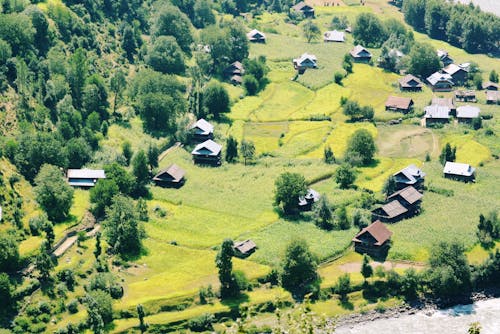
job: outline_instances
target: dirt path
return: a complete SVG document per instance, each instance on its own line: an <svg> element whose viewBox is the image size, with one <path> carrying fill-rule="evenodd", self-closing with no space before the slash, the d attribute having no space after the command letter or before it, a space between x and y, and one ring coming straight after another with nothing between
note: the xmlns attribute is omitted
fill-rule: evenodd
<svg viewBox="0 0 500 334"><path fill-rule="evenodd" d="M175 144L164 151L159 155L158 160L159 161L160 161L165 158L168 154L179 147L181 147L181 143L180 142L176 142Z"/></svg>
<svg viewBox="0 0 500 334"><path fill-rule="evenodd" d="M425 265L420 263L399 262L393 261L386 261L382 263L373 261L369 264L374 268L382 265L385 270L396 269L408 269L410 268L421 269L425 268ZM350 262L338 266L339 269L347 273L360 272L361 268L361 262Z"/></svg>

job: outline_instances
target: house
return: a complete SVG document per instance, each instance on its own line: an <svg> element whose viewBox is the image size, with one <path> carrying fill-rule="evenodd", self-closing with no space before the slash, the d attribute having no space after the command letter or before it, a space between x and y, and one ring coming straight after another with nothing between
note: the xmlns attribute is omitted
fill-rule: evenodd
<svg viewBox="0 0 500 334"><path fill-rule="evenodd" d="M443 173L445 178L447 178L467 182L475 182L475 168L471 167L469 164L461 163L449 162L447 161L443 169Z"/></svg>
<svg viewBox="0 0 500 334"><path fill-rule="evenodd" d="M448 123L450 118L450 109L446 106L433 105L425 107L425 114L423 118L426 127L431 125L434 124L441 124Z"/></svg>
<svg viewBox="0 0 500 334"><path fill-rule="evenodd" d="M231 64L223 71L225 77L230 79L232 83L234 78L236 76L242 77L245 72L244 68L241 62L237 61L236 61Z"/></svg>
<svg viewBox="0 0 500 334"><path fill-rule="evenodd" d="M372 54L366 49L362 46L358 44L353 48L350 52L351 57L357 62L368 62L371 60Z"/></svg>
<svg viewBox="0 0 500 334"><path fill-rule="evenodd" d="M315 55L304 53L299 58L293 59L293 65L295 69L299 71L299 73L303 73L306 69L313 68L317 68L317 59Z"/></svg>
<svg viewBox="0 0 500 334"><path fill-rule="evenodd" d="M320 194L316 191L310 188L304 196L300 196L298 200L298 207L300 211L309 211L312 209L312 205L320 199Z"/></svg>
<svg viewBox="0 0 500 334"><path fill-rule="evenodd" d="M431 105L444 106L449 108L452 115L454 115L456 111L456 106L454 100L451 98L447 98L433 97L431 101Z"/></svg>
<svg viewBox="0 0 500 334"><path fill-rule="evenodd" d="M344 29L346 31L344 32L351 33L352 33L352 27L349 26Z"/></svg>
<svg viewBox="0 0 500 334"><path fill-rule="evenodd" d="M373 257L378 258L382 258L386 256L388 251L390 247L390 239L393 233L380 221L378 220L364 228L352 239L354 246L356 252L363 254L365 253Z"/></svg>
<svg viewBox="0 0 500 334"><path fill-rule="evenodd" d="M230 79L231 84L235 85L236 86L241 85L243 81L242 82L242 77L239 75L233 75Z"/></svg>
<svg viewBox="0 0 500 334"><path fill-rule="evenodd" d="M408 217L410 213L408 209L403 206L398 200L393 200L388 203L372 211L372 220L379 220L383 222L388 222L393 223Z"/></svg>
<svg viewBox="0 0 500 334"><path fill-rule="evenodd" d="M444 50L439 50L438 48L437 53L437 55L444 66L447 66L453 63L453 59L449 56L448 52Z"/></svg>
<svg viewBox="0 0 500 334"><path fill-rule="evenodd" d="M468 77L468 71L462 67L458 65L454 64L450 64L442 70L444 74L445 73L449 74L452 78L453 83L462 84L466 82Z"/></svg>
<svg viewBox="0 0 500 334"><path fill-rule="evenodd" d="M405 188L395 192L386 199L390 202L396 200L403 206L412 214L418 213L420 207L421 201L424 195L418 191L412 186L409 186Z"/></svg>
<svg viewBox="0 0 500 334"><path fill-rule="evenodd" d="M456 101L465 102L477 102L476 96L476 92L473 90L456 90L454 93L455 99Z"/></svg>
<svg viewBox="0 0 500 334"><path fill-rule="evenodd" d="M250 42L259 43L264 43L266 42L266 38L265 34L261 32L256 29L254 29L247 33L247 37Z"/></svg>
<svg viewBox="0 0 500 334"><path fill-rule="evenodd" d="M498 91L500 86L498 83L490 82L492 81L486 81L488 82L484 82L482 85L483 90L485 90Z"/></svg>
<svg viewBox="0 0 500 334"><path fill-rule="evenodd" d="M478 118L480 113L480 109L478 107L467 105L463 106L461 106L457 108L456 116L459 123L471 123L474 118Z"/></svg>
<svg viewBox="0 0 500 334"><path fill-rule="evenodd" d="M106 179L105 170L81 169L67 169L67 178L68 184L74 187L85 188L94 187L99 179Z"/></svg>
<svg viewBox="0 0 500 334"><path fill-rule="evenodd" d="M412 110L414 103L412 99L410 98L405 97L389 96L385 104L385 109L388 110L406 113L410 112Z"/></svg>
<svg viewBox="0 0 500 334"><path fill-rule="evenodd" d="M169 165L169 167L158 172L153 178L154 183L159 186L169 187L173 187L177 188L182 186L185 181L185 171L176 164Z"/></svg>
<svg viewBox="0 0 500 334"><path fill-rule="evenodd" d="M314 18L315 15L314 8L306 4L305 2L301 1L292 7L293 10L298 13L302 13L306 18Z"/></svg>
<svg viewBox="0 0 500 334"><path fill-rule="evenodd" d="M336 30L332 30L334 31L328 31L323 34L324 40L324 42L345 42L345 39L344 32L340 32Z"/></svg>
<svg viewBox="0 0 500 334"><path fill-rule="evenodd" d="M486 103L489 104L500 104L500 91L488 90L486 92Z"/></svg>
<svg viewBox="0 0 500 334"><path fill-rule="evenodd" d="M451 76L447 73L435 72L430 76L426 79L430 86L433 91L440 91L444 92L447 91L451 91L454 84L454 83Z"/></svg>
<svg viewBox="0 0 500 334"><path fill-rule="evenodd" d="M410 74L409 74L399 80L399 86L401 91L421 91L423 87L423 83L416 77Z"/></svg>
<svg viewBox="0 0 500 334"><path fill-rule="evenodd" d="M420 169L415 166L412 164L393 174L393 177L396 183L396 190L400 190L410 186L414 187L416 189L422 189L426 174Z"/></svg>
<svg viewBox="0 0 500 334"><path fill-rule="evenodd" d="M236 257L243 258L247 257L250 255L255 251L257 247L255 243L252 240L248 239L240 242L236 242L233 247L234 253Z"/></svg>
<svg viewBox="0 0 500 334"><path fill-rule="evenodd" d="M195 164L204 164L217 166L221 166L221 154L222 146L215 142L210 139L204 142L197 145L191 153Z"/></svg>
<svg viewBox="0 0 500 334"><path fill-rule="evenodd" d="M205 141L209 139L213 139L213 133L214 129L213 125L208 122L204 119L202 118L192 125L190 129L190 132L194 140L198 142L201 142Z"/></svg>

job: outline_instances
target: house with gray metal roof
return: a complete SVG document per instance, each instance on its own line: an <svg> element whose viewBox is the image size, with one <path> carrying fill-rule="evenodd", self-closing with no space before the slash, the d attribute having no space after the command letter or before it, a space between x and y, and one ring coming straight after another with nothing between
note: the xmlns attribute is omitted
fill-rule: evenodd
<svg viewBox="0 0 500 334"><path fill-rule="evenodd" d="M428 77L426 79L430 86L433 91L451 91L454 84L453 79L451 75L447 73L436 72L434 73Z"/></svg>
<svg viewBox="0 0 500 334"><path fill-rule="evenodd" d="M190 131L190 132L192 136L195 141L201 142L205 141L209 139L213 139L213 136L214 126L203 118L201 118L195 123L191 126Z"/></svg>
<svg viewBox="0 0 500 334"><path fill-rule="evenodd" d="M468 70L458 65L454 64L449 64L449 65L444 68L443 67L443 72L448 74L452 77L452 81L455 83L463 84L467 80L468 76Z"/></svg>
<svg viewBox="0 0 500 334"><path fill-rule="evenodd" d="M447 178L467 182L475 182L475 168L469 165L470 164L451 162L446 162L446 163L443 169L443 173L445 178Z"/></svg>
<svg viewBox="0 0 500 334"><path fill-rule="evenodd" d="M420 169L413 164L412 164L393 174L393 177L396 183L396 190L400 190L405 188L409 186L412 186L417 189L421 189L425 179L426 174Z"/></svg>
<svg viewBox="0 0 500 334"><path fill-rule="evenodd" d="M324 42L345 42L345 37L344 32L336 31L338 30L335 30L331 31L327 31L323 34L324 40Z"/></svg>
<svg viewBox="0 0 500 334"><path fill-rule="evenodd" d="M266 35L256 29L254 29L247 33L247 38L248 38L250 42L259 43L265 43L266 41Z"/></svg>
<svg viewBox="0 0 500 334"><path fill-rule="evenodd" d="M153 177L153 181L154 181L156 185L160 186L171 187L179 187L183 185L185 181L185 171L176 164L172 164L167 168L160 171Z"/></svg>
<svg viewBox="0 0 500 334"><path fill-rule="evenodd" d="M252 254L256 250L257 246L254 241L248 239L240 242L236 242L233 247L235 255L238 257L243 258L247 257Z"/></svg>
<svg viewBox="0 0 500 334"><path fill-rule="evenodd" d="M425 107L425 114L423 118L424 122L425 122L425 126L429 126L433 124L440 123L440 124L447 123L449 122L450 116L450 111L449 107L445 106L434 105L430 105L430 106Z"/></svg>
<svg viewBox="0 0 500 334"><path fill-rule="evenodd" d="M312 208L313 204L319 200L320 198L320 194L316 191L313 189L309 188L304 196L300 196L298 200L298 207L300 211L310 211Z"/></svg>
<svg viewBox="0 0 500 334"><path fill-rule="evenodd" d="M369 62L371 59L372 55L367 49L362 46L358 44L350 51L350 54L354 61L359 62Z"/></svg>
<svg viewBox="0 0 500 334"><path fill-rule="evenodd" d="M480 114L480 108L474 106L466 105L465 106L461 106L457 108L457 114L456 112L457 121L460 123L471 123L474 118L478 118Z"/></svg>
<svg viewBox="0 0 500 334"><path fill-rule="evenodd" d="M197 145L196 146L191 153L193 158L194 163L198 164L202 164L213 165L217 166L221 165L221 154L222 146L215 142L210 139L204 142Z"/></svg>
<svg viewBox="0 0 500 334"><path fill-rule="evenodd" d="M66 175L68 184L74 187L87 188L94 187L98 180L107 178L104 170L84 169L68 169Z"/></svg>
<svg viewBox="0 0 500 334"><path fill-rule="evenodd" d="M299 71L299 73L302 73L307 69L317 68L317 58L316 56L312 54L304 53L298 58L293 59L292 62L295 69Z"/></svg>

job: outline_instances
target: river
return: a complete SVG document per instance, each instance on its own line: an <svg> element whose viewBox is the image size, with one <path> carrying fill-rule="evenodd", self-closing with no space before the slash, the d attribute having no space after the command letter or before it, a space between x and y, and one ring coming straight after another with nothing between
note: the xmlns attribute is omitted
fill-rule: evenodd
<svg viewBox="0 0 500 334"><path fill-rule="evenodd" d="M476 5L480 7L482 11L490 12L495 14L500 17L500 0L457 0L457 2L460 2L466 4L472 2Z"/></svg>
<svg viewBox="0 0 500 334"><path fill-rule="evenodd" d="M477 302L469 305L461 305L448 309L436 311L431 314L425 314L429 311L421 311L411 315L402 315L396 318L380 319L355 325L351 325L337 328L335 334L358 334L373 333L396 334L441 334L445 333L456 334L467 333L470 323L478 322L482 325L481 334L500 334L500 298L496 298Z"/></svg>

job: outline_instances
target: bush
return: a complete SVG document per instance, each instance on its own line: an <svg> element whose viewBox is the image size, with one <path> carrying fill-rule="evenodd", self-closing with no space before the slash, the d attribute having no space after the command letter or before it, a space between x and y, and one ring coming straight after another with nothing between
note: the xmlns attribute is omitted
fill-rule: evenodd
<svg viewBox="0 0 500 334"><path fill-rule="evenodd" d="M187 325L190 330L198 332L207 331L212 330L212 324L215 320L214 314L210 314L206 313L205 314L189 320Z"/></svg>
<svg viewBox="0 0 500 334"><path fill-rule="evenodd" d="M67 307L69 313L74 314L78 312L78 301L76 299L72 299L67 305L66 307Z"/></svg>
<svg viewBox="0 0 500 334"><path fill-rule="evenodd" d="M120 284L116 283L112 285L111 285L109 289L110 295L113 299L119 299L123 297L124 291L123 287Z"/></svg>
<svg viewBox="0 0 500 334"><path fill-rule="evenodd" d="M339 85L342 85L342 81L344 77L344 74L340 72L339 73L338 71L334 73L334 82Z"/></svg>
<svg viewBox="0 0 500 334"><path fill-rule="evenodd" d="M249 289L250 285L250 284L244 272L237 270L236 269L233 273L233 277L237 288L238 288L239 291L243 291Z"/></svg>

